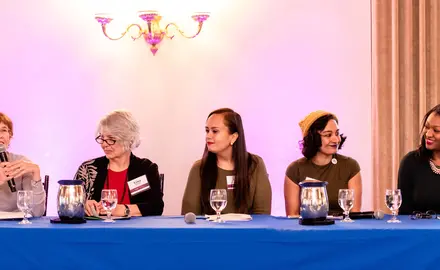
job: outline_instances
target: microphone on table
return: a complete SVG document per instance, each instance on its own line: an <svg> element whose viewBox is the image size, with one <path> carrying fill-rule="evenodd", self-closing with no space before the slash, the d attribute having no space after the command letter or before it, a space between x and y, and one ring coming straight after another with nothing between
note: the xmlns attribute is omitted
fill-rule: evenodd
<svg viewBox="0 0 440 270"><path fill-rule="evenodd" d="M186 213L184 217L184 221L188 224L195 224L196 216L194 213L190 212L189 212L187 213Z"/></svg>
<svg viewBox="0 0 440 270"><path fill-rule="evenodd" d="M0 144L0 162L8 162L8 158L6 152L6 147L2 144ZM16 186L14 178L11 179L7 181L9 187L11 191L12 192L16 192Z"/></svg>
<svg viewBox="0 0 440 270"><path fill-rule="evenodd" d="M380 220L384 218L384 212L381 210L376 210L376 211L358 212L353 212L349 213L350 218L353 219L375 219Z"/></svg>
<svg viewBox="0 0 440 270"><path fill-rule="evenodd" d="M374 217L375 219L379 219L380 220L384 218L384 212L381 210L377 210L375 211L374 212Z"/></svg>

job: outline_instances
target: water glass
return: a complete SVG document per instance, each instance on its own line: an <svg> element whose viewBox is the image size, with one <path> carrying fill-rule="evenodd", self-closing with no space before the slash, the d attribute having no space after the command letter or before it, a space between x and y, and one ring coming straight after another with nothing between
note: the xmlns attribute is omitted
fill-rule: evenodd
<svg viewBox="0 0 440 270"><path fill-rule="evenodd" d="M345 218L340 222L355 222L349 217L349 213L352 208L354 204L355 197L354 196L354 189L341 189L339 190L338 199L338 203L344 212L344 214Z"/></svg>
<svg viewBox="0 0 440 270"><path fill-rule="evenodd" d="M211 207L215 210L217 215L217 219L213 221L219 223L224 223L224 220L221 219L221 211L223 211L227 204L227 190L225 189L212 189L210 192L210 203Z"/></svg>
<svg viewBox="0 0 440 270"><path fill-rule="evenodd" d="M104 221L105 222L111 222L109 223L116 222L112 219L111 214L112 210L116 208L118 199L117 190L113 189L103 189L101 193L101 203L105 211L106 211L107 217Z"/></svg>
<svg viewBox="0 0 440 270"><path fill-rule="evenodd" d="M391 223L400 223L401 221L397 219L397 214L398 210L400 207L402 202L402 198L400 189L388 189L386 190L385 201L386 205L392 212L392 218L386 222Z"/></svg>
<svg viewBox="0 0 440 270"><path fill-rule="evenodd" d="M33 191L29 190L21 190L17 192L17 207L24 213L24 217L22 221L19 222L19 224L32 224L32 222L27 219L27 215L31 212L33 205Z"/></svg>

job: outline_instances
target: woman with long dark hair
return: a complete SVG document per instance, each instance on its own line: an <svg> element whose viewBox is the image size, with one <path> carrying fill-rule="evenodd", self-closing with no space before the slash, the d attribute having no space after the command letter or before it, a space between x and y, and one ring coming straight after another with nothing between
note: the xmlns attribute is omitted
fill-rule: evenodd
<svg viewBox="0 0 440 270"><path fill-rule="evenodd" d="M191 169L182 202L182 214L192 212L198 215L203 214L213 214L214 212L210 205L209 198L211 189L227 189L228 203L222 213L271 214L271 187L263 160L258 156L247 152L244 132L241 117L238 113L228 108L221 108L210 113L206 122L206 143L203 158L195 163Z"/></svg>
<svg viewBox="0 0 440 270"><path fill-rule="evenodd" d="M400 164L398 176L398 187L401 191L402 197L402 204L398 213L405 214L411 214L415 211L425 212L429 210L435 211L436 213L440 213L440 120L440 103L426 113L423 119L422 124L420 144L418 148L406 154Z"/></svg>

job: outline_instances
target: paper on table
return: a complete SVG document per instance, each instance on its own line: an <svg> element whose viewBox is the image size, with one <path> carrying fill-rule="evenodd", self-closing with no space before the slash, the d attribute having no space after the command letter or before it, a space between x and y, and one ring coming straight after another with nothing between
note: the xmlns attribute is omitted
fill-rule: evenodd
<svg viewBox="0 0 440 270"><path fill-rule="evenodd" d="M328 214L327 219L338 220L343 219L343 217L341 216L337 216L329 215ZM290 215L286 217L289 219L299 219L300 217L300 215Z"/></svg>
<svg viewBox="0 0 440 270"><path fill-rule="evenodd" d="M108 217L105 215L99 215L96 209L92 206L91 208L92 212L92 216L85 216L86 219L93 220L104 220ZM112 219L115 220L122 220L129 219L132 217L130 216L122 217L116 216L112 216Z"/></svg>
<svg viewBox="0 0 440 270"><path fill-rule="evenodd" d="M320 180L309 177L305 177L307 178L303 181L306 182L323 182Z"/></svg>
<svg viewBox="0 0 440 270"><path fill-rule="evenodd" d="M94 220L105 220L107 216L85 216L85 219ZM112 219L115 220L127 220L131 218L131 216L125 217L116 216L112 216Z"/></svg>
<svg viewBox="0 0 440 270"><path fill-rule="evenodd" d="M228 214L222 214L221 217L224 221L248 221L252 220L252 218L251 216L247 214L230 213ZM216 219L218 217L215 215L206 215L204 216L208 219L206 220L212 221Z"/></svg>
<svg viewBox="0 0 440 270"><path fill-rule="evenodd" d="M8 212L0 211L0 220L4 220L19 219L23 219L24 215L23 212Z"/></svg>

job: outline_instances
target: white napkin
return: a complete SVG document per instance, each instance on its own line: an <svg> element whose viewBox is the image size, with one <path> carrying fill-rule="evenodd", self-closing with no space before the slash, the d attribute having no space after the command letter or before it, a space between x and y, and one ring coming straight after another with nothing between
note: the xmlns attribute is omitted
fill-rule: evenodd
<svg viewBox="0 0 440 270"><path fill-rule="evenodd" d="M24 217L24 213L22 212L8 212L0 211L0 220L21 219ZM33 217L30 215L26 216L29 217Z"/></svg>
<svg viewBox="0 0 440 270"><path fill-rule="evenodd" d="M222 214L221 217L224 221L248 221L252 220L252 218L251 216L247 214L230 213L228 214ZM215 215L205 215L208 221L213 221L217 219L217 216Z"/></svg>
<svg viewBox="0 0 440 270"><path fill-rule="evenodd" d="M307 178L303 181L306 182L323 182L320 180L309 177L305 177Z"/></svg>

